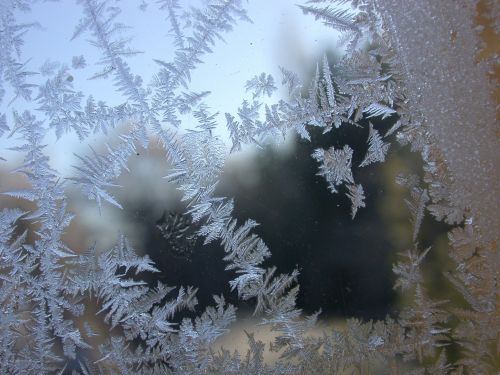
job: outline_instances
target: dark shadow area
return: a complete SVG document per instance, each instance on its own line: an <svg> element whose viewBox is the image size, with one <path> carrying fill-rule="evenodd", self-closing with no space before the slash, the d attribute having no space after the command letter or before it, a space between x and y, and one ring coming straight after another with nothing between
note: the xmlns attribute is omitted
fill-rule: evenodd
<svg viewBox="0 0 500 375"><path fill-rule="evenodd" d="M407 249L395 244L391 237L391 227L396 221L410 234L410 216L402 197L396 209L399 216L395 219L381 203L394 198L387 186L394 186L394 173L383 169L396 159L413 171L422 171L408 150L391 141L387 162L358 168L367 150L368 122L361 127L343 126L323 135L319 128L310 128L312 142L296 139L293 152L284 153L274 148L263 149L248 159L237 163L252 163L259 182L251 186L243 183L237 176L239 164L224 171L217 195L234 197L235 207L234 215L241 223L250 218L261 224L255 230L271 249L272 255L265 266L277 266L277 272L289 272L296 268L300 270L298 307L309 313L322 309L324 318L335 317L356 317L364 319L382 319L393 312L398 295L393 291L394 277L391 269L397 253ZM236 274L224 270L224 253L219 241L204 246L202 238L186 241L193 233L192 225L183 205L166 212L166 217L152 217L150 213L159 211L140 202L127 202L124 208L141 229L142 237L137 240L162 272L151 276L150 282L154 284L157 279L169 285L191 285L198 288L198 312L204 311L206 306L213 304L212 294L223 294L227 301L237 306L240 312L253 311L253 301L239 301L236 293L230 291L229 282ZM345 193L345 186L339 187L337 195L331 193L324 178L317 175L318 163L310 156L315 148L343 147L347 143L353 150L353 173L355 182L364 186L366 207L359 210L355 218L351 219L351 204ZM422 226L421 246L430 246L436 237L446 232L447 226L439 225L428 216ZM373 125L384 135L393 121L379 121ZM162 224L168 233L161 232ZM412 236L407 236L409 246Z"/></svg>
<svg viewBox="0 0 500 375"><path fill-rule="evenodd" d="M354 150L353 165L358 166L365 154L368 128L345 126L322 135L319 128L311 128L312 142L298 140L292 156L284 158L271 150L265 150L257 156L258 171L262 175L257 188L249 189L230 182L225 184L225 194L235 197L235 214L242 221L250 217L261 223L257 231L270 247L272 255L268 262L269 266L274 265L282 272L289 272L296 267L300 270L298 306L309 314L321 308L326 316L358 317L368 319L379 319L389 313L396 294L392 290L393 279L389 257L394 250L386 236L385 223L381 220L376 202L385 194L379 164L360 169L354 167L354 180L363 185L366 197L366 207L359 210L353 221L350 214L350 200L344 195L345 187L340 187L337 194L331 194L323 177L317 176L318 164L310 156L315 148L341 147L348 143Z"/></svg>
<svg viewBox="0 0 500 375"><path fill-rule="evenodd" d="M300 271L299 283L301 287L297 306L309 313L322 308L325 316L348 316L369 319L382 318L389 313L396 294L392 290L393 278L389 259L394 250L386 236L385 223L381 220L376 203L385 193L380 171L384 164L378 164L363 168L354 168L354 180L364 186L367 207L359 210L353 221L350 214L350 202L344 193L346 187L340 187L338 194L331 194L323 177L317 176L318 164L310 156L315 148L340 147L348 143L354 150L353 165L357 167L363 158L367 147L368 127L344 126L322 135L319 128L311 128L312 142L297 140L294 151L285 157L275 149L267 148L259 152L253 161L260 182L251 188L241 184L227 170L223 175L218 194L235 198L235 216L242 222L250 217L261 224L256 230L271 249L272 255L267 264L276 266L279 272L288 272L297 267ZM167 239L159 229L160 217L152 217L147 213L156 211L137 202L128 202L124 206L142 228L143 238L138 240L162 272L156 275L159 280L169 285L192 285L198 288L199 312L213 302L212 293L223 294L229 302L238 306L240 310L251 310L253 301L243 302L238 300L236 293L230 292L228 283L234 275L224 270L223 250L218 241L205 246L200 238L192 242L193 249L176 250L180 245L174 237ZM182 216L183 206L179 206L171 215ZM389 125L382 123L377 126L382 132Z"/></svg>

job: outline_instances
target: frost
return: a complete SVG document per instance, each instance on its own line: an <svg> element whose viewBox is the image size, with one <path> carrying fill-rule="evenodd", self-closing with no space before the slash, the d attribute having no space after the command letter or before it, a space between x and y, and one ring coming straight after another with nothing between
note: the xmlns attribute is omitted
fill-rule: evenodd
<svg viewBox="0 0 500 375"><path fill-rule="evenodd" d="M365 205L364 198L365 200L364 192L362 186L358 184L359 185L348 185L348 196L351 201L352 205L351 210L351 215L354 220L354 218L358 209L366 206Z"/></svg>
<svg viewBox="0 0 500 375"><path fill-rule="evenodd" d="M1 114L3 115L0 115L0 137L3 136L4 133L9 131L9 127L8 127L6 118L5 114Z"/></svg>
<svg viewBox="0 0 500 375"><path fill-rule="evenodd" d="M378 132L378 131L374 129L372 124L370 122L369 126L368 149L365 157L363 161L361 162L360 167L364 167L371 164L375 162L384 162L389 147L388 143L383 142L382 138Z"/></svg>
<svg viewBox="0 0 500 375"><path fill-rule="evenodd" d="M59 66L60 65L59 62L54 61L46 60L42 66L40 68L40 73L44 76L48 76L53 75L55 71Z"/></svg>
<svg viewBox="0 0 500 375"><path fill-rule="evenodd" d="M317 175L324 176L329 184L329 188L332 193L337 193L336 186L337 186L345 182L350 183L354 183L351 168L353 150L347 145L342 149L337 150L333 147L327 150L319 149L315 150L312 155L317 161L321 163L320 170Z"/></svg>
<svg viewBox="0 0 500 375"><path fill-rule="evenodd" d="M369 114L368 118L380 116L384 119L397 112L395 110L387 106L377 103L372 103L363 110L365 113Z"/></svg>
<svg viewBox="0 0 500 375"><path fill-rule="evenodd" d="M274 79L271 75L267 75L262 72L260 76L256 76L247 82L245 87L247 91L252 91L254 98L261 96L266 95L270 97L273 93L277 89L274 83Z"/></svg>
<svg viewBox="0 0 500 375"><path fill-rule="evenodd" d="M72 65L73 69L82 69L86 67L86 61L83 55L78 55L80 56L73 56L72 59Z"/></svg>
<svg viewBox="0 0 500 375"><path fill-rule="evenodd" d="M339 7L333 6L332 7L328 6L322 8L317 6L311 5L305 6L299 5L302 10L304 14L312 14L316 20L321 20L326 26L341 30L342 31L352 30L356 27L354 21L353 13L349 10L343 9ZM346 3L346 1L338 1L336 0L331 3L339 5L339 3ZM326 1L316 1L308 1L308 3L318 3L322 2L327 3Z"/></svg>
<svg viewBox="0 0 500 375"><path fill-rule="evenodd" d="M38 24L17 22L18 12L29 12L33 1L7 0L0 3L0 100L9 99L0 116L0 137L9 136L21 161L14 171L26 178L29 187L1 192L6 196L31 202L30 209L0 209L0 372L7 374L46 374L58 372L128 374L321 374L371 371L374 361L395 375L403 368L410 373L490 373L498 356L498 276L496 187L496 150L492 99L487 96L486 65L473 62L476 40L469 25L473 8L460 2L444 5L436 1L409 2L404 10L396 1L311 0L299 5L301 11L342 32L347 52L335 65L324 55L309 82L302 82L297 74L281 66L281 81L266 73L251 72L245 87L252 99L243 98L235 114L224 113L231 144L227 145L218 134L220 115L206 104L211 91L192 91L192 74L219 41L242 21L250 21L242 0L212 0L189 6L176 0L141 1L138 7L145 12L153 7L163 14L173 43L171 60L154 60L155 73L150 81L134 73L129 59L141 52L133 46L130 27L123 23L119 1L77 0L82 14L71 38L87 39L99 57L96 65L87 66L86 56L76 53L70 65L113 87L121 101L111 105L80 90L67 64L46 59L36 79L22 53L24 41ZM395 285L410 302L395 318L371 323L349 318L345 325L317 337L308 334L316 326L319 312L306 317L297 307L299 270L281 273L270 264L272 251L256 231L259 224L252 219L236 220L232 198L215 195L227 156L252 143L259 147L282 142L291 130L309 142L311 126L331 135L349 126L362 127L364 119L385 120L391 125L384 137L395 134L398 141L421 154L424 165L423 177L400 177L398 181L409 189L408 205L413 226L412 245L393 266ZM148 255L138 255L125 234L120 234L114 247L100 248L97 242L85 249L72 249L65 240L65 232L79 212L68 212L68 180L101 209L105 203L120 209L125 205L111 191L139 148L157 141L170 168L165 177L177 187L187 208L185 214L166 213L156 224L164 239L172 243L177 256L189 256L194 241L217 242L224 248L223 260L232 277L229 287L254 308L254 314L277 335L269 349L279 354L279 361L267 363L264 354L266 345L247 332L248 351L234 352L213 347L236 319L235 308L221 296L214 296L214 305L201 312L197 308L196 287L153 283L150 274L160 272ZM444 275L465 300L462 304L434 300L426 290L425 258L432 248L421 249L417 241L426 212L450 224L460 224L448 233L454 267ZM355 150L348 145L316 149L312 155L332 194L342 188L351 202L352 219L365 204L365 189L354 181L352 160ZM89 146L93 135L105 137L112 131L120 133L117 142L107 144L104 150L87 149L80 155L71 175L66 179L50 166L46 142L53 135L63 143L69 132ZM358 168L385 161L390 146L370 122L366 152ZM88 315L97 306L97 320L111 330L97 330ZM288 95L273 102L280 81ZM187 114L194 122L188 131L182 126ZM456 43L450 40L449 30L457 28ZM446 347L453 342L453 356Z"/></svg>

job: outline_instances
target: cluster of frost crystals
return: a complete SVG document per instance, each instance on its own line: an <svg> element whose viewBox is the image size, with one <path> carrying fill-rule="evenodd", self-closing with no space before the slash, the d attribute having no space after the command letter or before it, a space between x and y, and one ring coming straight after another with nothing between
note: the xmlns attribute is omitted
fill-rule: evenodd
<svg viewBox="0 0 500 375"><path fill-rule="evenodd" d="M408 111L414 118L414 126L421 124L426 127L453 177L447 188L453 204L463 209L469 208L488 238L498 232L500 221L496 207L490 203L499 200L498 179L498 167L500 160L498 149L496 123L496 106L492 95L493 87L488 77L490 66L487 61L477 61L480 44L475 33L474 17L477 5L475 1L460 1L443 4L433 1L414 2L403 8L398 1L377 1L386 24L390 25L391 35L404 76L408 101ZM422 150L429 162L436 162L431 150ZM462 221L451 217L450 222ZM498 13L491 13L498 21ZM439 168L433 164L428 168ZM444 211L440 216L448 216ZM430 191L433 200L435 194Z"/></svg>
<svg viewBox="0 0 500 375"><path fill-rule="evenodd" d="M329 188L333 193L337 192L336 186L344 182L352 183L354 182L351 169L351 163L353 151L347 144L343 149L337 150L333 147L327 150L319 149L315 150L312 156L318 161L321 162L321 165L319 174L325 177L329 184Z"/></svg>
<svg viewBox="0 0 500 375"><path fill-rule="evenodd" d="M176 0L142 1L138 8L155 7L166 15L173 38L173 59L155 61L157 70L150 82L134 73L127 59L136 53L127 34L131 31L120 20L120 3L109 0L77 0L82 15L71 38L85 37L100 54L91 78L104 80L126 99L120 105L110 105L79 90L66 64L48 61L37 71L47 79L36 87L20 55L26 32L37 25L16 22L17 11L29 11L34 0L5 0L0 3L0 101L12 102L8 113L0 113L0 135L18 139L13 149L24 157L16 172L27 178L29 188L2 192L7 196L32 202L31 210L0 209L0 374L45 374L71 372L80 374L333 374L370 372L374 364L392 374L401 374L401 369L423 374L487 374L498 365L490 359L498 357L498 240L498 219L494 203L498 201L493 103L488 96L484 64L474 64L473 1L446 3L427 0L402 4L395 0L311 0L299 6L303 12L343 32L347 53L335 67L335 77L327 57L320 59L312 82L304 83L283 66L281 80L260 71L245 84L253 98L244 100L236 114L224 114L232 145L228 147L216 134L218 116L204 102L209 93L190 91L191 75L224 34L249 18L242 0L209 0L194 8ZM347 321L344 328L312 336L319 312L306 317L296 306L298 270L283 275L263 263L272 255L264 240L255 233L255 220L240 222L233 217L234 200L214 195L227 154L240 151L244 144L279 143L292 129L307 141L311 125L327 133L343 126L361 126L360 119L378 117L395 121L384 137L370 122L366 129L367 152L358 168L384 161L390 145L383 139L391 134L421 153L425 163L424 184L415 175L397 180L411 191L407 202L412 218L414 244L394 266L396 285L411 301L396 318L377 322ZM265 362L265 344L247 332L248 348L245 354L215 347L216 339L226 333L236 318L235 309L221 296L214 296L214 306L198 312L195 287L146 283L147 274L159 272L148 256L138 256L123 233L110 248L71 249L62 235L77 214L67 211L67 184L50 165L43 139L52 132L60 139L73 132L84 143L94 134L104 135L126 120L130 125L113 145L80 158L69 180L100 207L108 203L119 209L123 205L109 192L139 147L147 147L152 139L158 141L171 168L167 177L180 189L197 233L207 242L218 241L224 249L226 267L234 277L229 284L242 300L251 300L262 323L278 333L269 350L280 353L277 362ZM464 223L449 233L455 270L445 275L469 303L467 309L458 309L429 297L422 268L429 249L422 250L418 244L419 232L426 210L449 223ZM352 218L365 205L363 187L355 183L352 172L353 149L346 145L341 148L318 149L312 154L333 193L343 183L352 205ZM274 94L280 81L289 95L273 104L261 100ZM461 345L460 359L454 363L444 348L453 341ZM97 332L87 320L96 303L98 320L108 329ZM196 128L184 133L178 130L186 113L196 120ZM71 59L73 70L87 67L87 58L78 54ZM31 104L32 110L17 110L16 98ZM17 230L22 221L30 226L23 234Z"/></svg>
<svg viewBox="0 0 500 375"><path fill-rule="evenodd" d="M500 325L497 299L498 291L498 248L500 221L497 203L500 199L499 181L498 124L491 73L494 61L478 58L483 44L476 33L485 29L485 24L478 24L477 11L487 9L486 18L492 21L492 31L498 41L498 2L455 1L449 2L422 1L405 3L404 8L399 1L376 0L399 64L406 88L406 126L398 136L401 142L410 144L412 149L421 152L424 162L424 174L425 188L407 180L405 184L411 189L411 199L407 202L414 217L414 241L417 241L418 229L426 210L437 218L451 224L463 222L463 227L454 229L448 234L451 247L450 256L456 264L456 270L445 275L467 301L468 307L464 310L448 308L460 324L450 332L454 340L461 343L460 353L462 357L458 364L453 364L457 371L474 374L494 373L498 371L498 363L488 358L499 358L498 337L494 337L491 330L498 332ZM420 262L420 256L409 252L413 262Z"/></svg>

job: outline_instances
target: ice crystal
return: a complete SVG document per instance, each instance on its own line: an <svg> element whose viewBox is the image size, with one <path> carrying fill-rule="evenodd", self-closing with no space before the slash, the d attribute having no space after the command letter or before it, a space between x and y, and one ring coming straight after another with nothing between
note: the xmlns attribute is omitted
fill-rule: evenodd
<svg viewBox="0 0 500 375"><path fill-rule="evenodd" d="M82 55L78 55L80 56L73 56L72 59L72 65L73 69L81 69L85 68L87 64L86 63L85 57Z"/></svg>
<svg viewBox="0 0 500 375"><path fill-rule="evenodd" d="M383 142L382 138L378 132L378 131L374 129L372 124L370 122L369 126L368 149L365 157L363 161L361 162L360 167L364 167L371 164L375 162L381 162L385 161L385 157L389 147L388 143Z"/></svg>
<svg viewBox="0 0 500 375"><path fill-rule="evenodd" d="M352 206L351 207L351 215L354 220L354 218L359 208L365 207L365 204L364 200L365 198L363 189L361 185L357 184L358 185L348 185L348 196L351 201Z"/></svg>
<svg viewBox="0 0 500 375"><path fill-rule="evenodd" d="M312 155L317 161L321 163L320 170L317 174L324 176L328 183L330 191L335 194L337 191L335 187L345 182L352 184L354 182L352 174L351 166L353 150L347 145L343 148L337 150L333 147L327 150L319 149L315 150Z"/></svg>
<svg viewBox="0 0 500 375"><path fill-rule="evenodd" d="M267 75L262 72L260 76L256 76L250 80L246 84L246 91L252 91L254 98L264 95L264 94L270 97L277 88L274 84L274 79L271 75Z"/></svg>

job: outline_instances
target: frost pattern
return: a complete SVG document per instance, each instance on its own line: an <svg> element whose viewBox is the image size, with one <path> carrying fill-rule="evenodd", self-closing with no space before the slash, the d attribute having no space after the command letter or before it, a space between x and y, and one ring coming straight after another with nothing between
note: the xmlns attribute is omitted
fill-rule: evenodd
<svg viewBox="0 0 500 375"><path fill-rule="evenodd" d="M73 56L72 59L72 67L75 69L81 69L85 68L87 64L86 63L85 57L82 55L78 55L80 56Z"/></svg>
<svg viewBox="0 0 500 375"><path fill-rule="evenodd" d="M320 170L318 174L324 176L328 183L328 187L332 193L337 193L336 186L345 182L350 183L354 183L351 168L353 150L347 145L342 149L337 150L333 147L327 150L319 149L315 150L312 155L317 161L321 162Z"/></svg>
<svg viewBox="0 0 500 375"><path fill-rule="evenodd" d="M190 92L191 74L220 38L240 21L249 21L242 0L212 0L198 8L183 9L177 0L157 1L158 10L164 12L174 39L174 58L170 61L156 60L158 70L148 86L133 72L126 58L137 53L126 34L128 27L120 22L119 2L95 0L78 0L83 15L72 37L86 36L101 55L93 79L108 79L126 100L119 106L110 106L76 89L66 64L47 61L39 70L47 78L32 99L35 86L28 81L32 74L20 58L25 33L38 25L17 23L16 11L29 11L32 1L6 0L0 4L0 101L5 97L4 83L12 92L10 105L20 98L35 103L37 112L13 110L11 124L4 113L0 115L0 136L16 137L19 144L12 149L25 157L16 171L27 178L31 187L2 194L35 203L31 211L4 208L0 212L0 372L7 374L49 374L76 365L75 374L239 374L370 373L374 360L391 374L411 373L416 374L487 374L498 370L498 270L500 266L494 231L487 221L494 216L469 206L468 184L456 187L457 169L452 160L449 168L442 150L452 155L455 150L437 146L435 135L445 127L427 122L425 101L412 70L411 48L403 43L414 38L400 21L407 17L393 1L310 0L299 8L328 26L342 31L347 53L333 70L326 56L318 63L314 77L308 84L300 81L297 74L281 67L282 81L290 96L273 104L259 101L262 96L272 97L277 81L265 72L249 80L246 87L253 95L251 102L244 99L236 115L224 114L232 143L229 149L213 130L218 126L216 113L204 104L208 92ZM413 302L396 317L373 323L350 319L343 328L336 328L320 337L307 334L316 324L320 312L306 316L296 307L298 270L283 275L263 264L272 252L255 231L258 223L250 219L239 223L233 216L234 201L214 194L227 154L240 151L245 144L263 145L282 141L291 129L308 141L310 126L320 127L325 133L344 126L360 126L363 118L395 119L386 137L394 133L399 141L420 152L424 161L424 181L411 177L399 179L411 192L407 203L412 217L414 246L393 266L397 287ZM213 349L215 340L226 333L236 318L235 309L220 296L214 296L214 306L198 312L195 286L148 285L145 275L159 271L148 256L138 256L123 233L112 248L70 249L62 237L75 215L67 211L66 184L49 164L43 137L53 131L58 139L73 131L83 143L91 134L107 132L126 119L132 126L102 152L80 157L71 180L89 199L122 207L110 191L138 146L146 147L152 138L158 140L172 166L167 176L182 193L193 223L188 226L206 243L218 240L224 248L226 268L236 276L229 284L241 299L253 301L255 314L278 335L269 348L279 354L279 360L269 365L264 359L264 345L249 332L247 354ZM456 268L445 275L468 304L464 309L431 298L425 288L424 259L431 249L422 250L418 244L419 230L426 210L442 221L462 224L448 233ZM353 149L347 145L340 149L316 149L311 157L319 162L319 174L325 178L332 194L344 183L352 206L352 218L365 203L363 186L355 184L352 172ZM111 329L98 348L91 345L96 334L89 323L77 326L73 317L85 317L89 299L96 300L100 314ZM370 122L367 153L360 167L385 160L389 147ZM439 4L424 0L427 6L410 4L412 16L423 21L433 18L422 16L430 9L439 15ZM159 227L170 240L187 230L175 217L170 224ZM181 114L191 113L198 124L191 132L180 132ZM445 347L452 342L459 346L461 359L455 362ZM86 65L84 56L74 56L72 66L75 70ZM22 233L15 229L23 221L36 226ZM458 20L462 6L455 4L448 10ZM195 311L196 318L185 317L184 311ZM141 10L154 5L141 1Z"/></svg>
<svg viewBox="0 0 500 375"><path fill-rule="evenodd" d="M254 98L264 95L264 94L270 97L275 90L277 89L274 83L274 79L271 75L267 75L262 72L260 76L256 76L247 82L245 87L247 91L252 91Z"/></svg>
<svg viewBox="0 0 500 375"><path fill-rule="evenodd" d="M351 215L354 220L354 218L359 208L365 207L365 205L364 198L365 200L364 192L362 187L359 183L358 185L348 185L348 196L351 201L352 206L351 209Z"/></svg>
<svg viewBox="0 0 500 375"><path fill-rule="evenodd" d="M382 138L378 132L378 131L374 129L372 124L370 122L369 126L368 149L365 157L363 161L361 162L360 167L364 167L371 164L375 162L384 162L389 147L388 143L383 142Z"/></svg>

